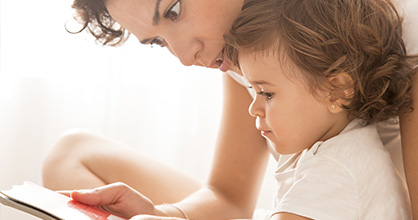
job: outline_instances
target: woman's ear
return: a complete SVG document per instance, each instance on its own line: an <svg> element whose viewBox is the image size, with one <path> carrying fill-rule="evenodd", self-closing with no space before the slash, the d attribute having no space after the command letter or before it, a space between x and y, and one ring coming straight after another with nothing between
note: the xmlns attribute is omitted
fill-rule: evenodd
<svg viewBox="0 0 418 220"><path fill-rule="evenodd" d="M344 109L343 106L350 104L354 92L353 85L353 80L351 76L347 73L345 72L341 72L343 73L338 73L338 74L328 78L331 88L329 95L329 100L330 104L329 107L329 111L332 113L338 113L342 111Z"/></svg>

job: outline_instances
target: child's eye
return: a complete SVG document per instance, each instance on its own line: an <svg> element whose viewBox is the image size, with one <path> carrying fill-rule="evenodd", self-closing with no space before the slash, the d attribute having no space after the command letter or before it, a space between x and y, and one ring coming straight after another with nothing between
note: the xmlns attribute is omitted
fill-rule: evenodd
<svg viewBox="0 0 418 220"><path fill-rule="evenodd" d="M267 100L271 100L273 98L274 94L275 93L269 93L262 91L260 92L259 92L256 94L263 96L265 96Z"/></svg>
<svg viewBox="0 0 418 220"><path fill-rule="evenodd" d="M269 100L271 100L273 98L274 94L275 93L265 93L266 98Z"/></svg>
<svg viewBox="0 0 418 220"><path fill-rule="evenodd" d="M165 41L163 38L159 37L154 37L156 38L152 39L151 43L150 41L151 46L155 44L156 45L160 45L158 46L164 47Z"/></svg>
<svg viewBox="0 0 418 220"><path fill-rule="evenodd" d="M170 7L164 15L164 17L169 19L173 21L177 20L181 13L181 2L182 1L178 0Z"/></svg>

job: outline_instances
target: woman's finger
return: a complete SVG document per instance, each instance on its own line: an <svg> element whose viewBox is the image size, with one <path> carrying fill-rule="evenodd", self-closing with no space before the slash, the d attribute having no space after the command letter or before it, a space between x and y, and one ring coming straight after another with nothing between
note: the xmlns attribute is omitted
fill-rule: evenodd
<svg viewBox="0 0 418 220"><path fill-rule="evenodd" d="M171 217L165 217L149 215L137 215L130 219L131 220L182 220L181 218Z"/></svg>
<svg viewBox="0 0 418 220"><path fill-rule="evenodd" d="M55 191L58 193L64 195L68 197L70 197L70 195L72 192L72 190L58 190L60 191Z"/></svg>
<svg viewBox="0 0 418 220"><path fill-rule="evenodd" d="M73 200L81 202L89 205L96 206L114 204L118 202L120 197L130 188L124 184L120 183L111 184L93 189L83 190L78 190L72 191L70 195Z"/></svg>

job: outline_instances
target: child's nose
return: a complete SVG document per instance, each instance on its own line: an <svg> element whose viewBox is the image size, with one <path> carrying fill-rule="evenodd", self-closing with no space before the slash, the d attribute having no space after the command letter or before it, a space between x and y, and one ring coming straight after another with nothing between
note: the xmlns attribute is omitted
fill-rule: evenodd
<svg viewBox="0 0 418 220"><path fill-rule="evenodd" d="M263 109L259 102L257 98L254 98L249 108L249 114L253 117L263 117L265 116L264 107Z"/></svg>

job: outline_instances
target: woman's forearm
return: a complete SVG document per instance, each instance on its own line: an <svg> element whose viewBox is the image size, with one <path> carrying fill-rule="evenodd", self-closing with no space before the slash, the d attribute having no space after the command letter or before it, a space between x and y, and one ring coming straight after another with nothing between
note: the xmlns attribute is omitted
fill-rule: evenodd
<svg viewBox="0 0 418 220"><path fill-rule="evenodd" d="M248 210L242 210L242 207L237 206L237 204L230 200L221 193L217 191L212 188L207 187L203 187L202 189L196 192L189 197L182 201L176 204L181 209L188 215L190 219L212 219L210 220L217 219L240 218L251 218L244 212L248 212Z"/></svg>
<svg viewBox="0 0 418 220"><path fill-rule="evenodd" d="M400 118L401 135L404 166L410 196L411 200L412 208L414 219L418 219L418 159L417 161L418 155L418 76L416 75L413 78L413 85L411 93L413 100L413 111L410 113L401 117ZM415 74L417 75L418 69L415 69Z"/></svg>
<svg viewBox="0 0 418 220"><path fill-rule="evenodd" d="M212 168L206 185L185 199L175 204L192 219L210 219L251 218L257 200L260 187L266 170L269 153L265 140L260 134L255 127L255 121L248 113L247 109L252 99L245 88L237 83L226 74L224 77L224 101L223 112ZM177 210L176 216L181 213ZM238 99L235 97L243 97Z"/></svg>

